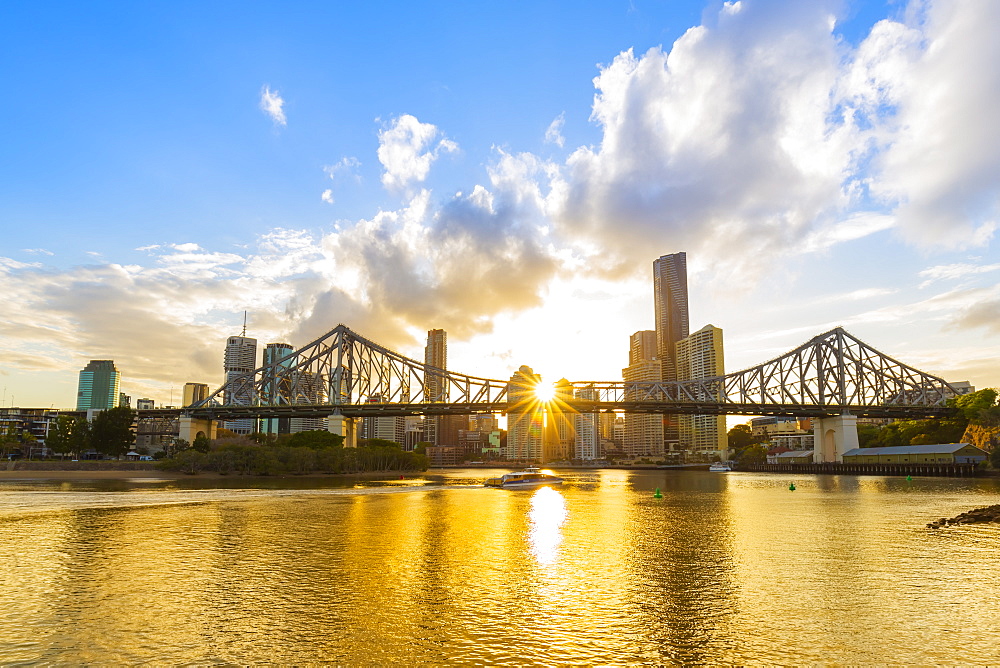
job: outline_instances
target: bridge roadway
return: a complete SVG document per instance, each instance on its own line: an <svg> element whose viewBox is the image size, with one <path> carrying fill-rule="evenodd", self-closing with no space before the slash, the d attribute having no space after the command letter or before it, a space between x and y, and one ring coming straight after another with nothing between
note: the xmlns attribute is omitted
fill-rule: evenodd
<svg viewBox="0 0 1000 668"><path fill-rule="evenodd" d="M879 418L912 419L949 417L955 410L944 406L889 405L877 406L828 404L820 405L699 402L591 401L573 399L549 405L549 411L565 413L623 412L627 413L809 417L819 418L847 414L862 418ZM346 417L406 416L419 415L461 415L481 413L509 413L508 402L469 403L439 403L422 403L307 404L270 406L212 406L166 410L162 413L181 414L199 419L232 420L243 418L278 418L283 417L316 418L327 417L338 413ZM161 411L142 411L152 417ZM531 410L538 410L539 406L535 405Z"/></svg>

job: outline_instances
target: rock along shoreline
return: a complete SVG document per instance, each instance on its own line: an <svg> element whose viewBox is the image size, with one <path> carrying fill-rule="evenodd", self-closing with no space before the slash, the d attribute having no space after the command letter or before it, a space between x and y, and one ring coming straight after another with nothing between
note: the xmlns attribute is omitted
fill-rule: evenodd
<svg viewBox="0 0 1000 668"><path fill-rule="evenodd" d="M978 508L964 513L952 518L944 518L928 523L926 527L937 529L945 526L966 524L987 523L1000 523L1000 504Z"/></svg>

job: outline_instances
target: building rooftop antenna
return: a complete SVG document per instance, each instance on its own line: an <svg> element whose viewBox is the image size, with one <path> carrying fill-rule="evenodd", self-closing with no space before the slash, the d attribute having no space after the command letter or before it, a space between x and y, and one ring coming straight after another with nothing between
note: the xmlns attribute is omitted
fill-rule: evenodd
<svg viewBox="0 0 1000 668"><path fill-rule="evenodd" d="M245 337L246 333L247 317L247 311L244 311L244 322L241 337Z"/></svg>

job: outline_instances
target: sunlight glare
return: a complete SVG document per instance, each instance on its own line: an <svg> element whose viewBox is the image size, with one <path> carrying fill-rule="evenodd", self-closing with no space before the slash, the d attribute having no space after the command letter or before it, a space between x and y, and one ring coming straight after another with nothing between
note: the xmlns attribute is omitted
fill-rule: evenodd
<svg viewBox="0 0 1000 668"><path fill-rule="evenodd" d="M553 400L555 393L555 385L540 383L534 387L534 392L537 400L542 403L548 403Z"/></svg>
<svg viewBox="0 0 1000 668"><path fill-rule="evenodd" d="M568 513L564 497L557 491L548 487L540 487L531 498L531 509L529 513L530 529L529 536L531 551L537 562L544 566L551 565L557 560L559 547L563 540L562 527L568 517Z"/></svg>

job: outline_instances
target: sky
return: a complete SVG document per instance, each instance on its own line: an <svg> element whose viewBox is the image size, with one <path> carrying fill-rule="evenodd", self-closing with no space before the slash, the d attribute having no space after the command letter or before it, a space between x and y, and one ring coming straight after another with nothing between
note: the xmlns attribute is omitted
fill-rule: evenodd
<svg viewBox="0 0 1000 668"><path fill-rule="evenodd" d="M0 379L3 406L74 407L78 372L91 359L114 359L125 393L177 404L185 381L222 385L224 340L243 329L260 341L304 345L339 325L420 360L428 328L447 330L449 369L501 380L525 363L548 379L619 381L631 333L653 327L651 263L662 254L687 252L691 331L710 323L724 330L726 372L755 366L839 325L894 358L950 380L1000 386L1000 256L996 234L1000 202L1000 40L1000 3L990 0L791 0L466 3L228 2L10 2L0 5L0 230Z"/></svg>

